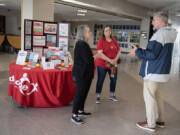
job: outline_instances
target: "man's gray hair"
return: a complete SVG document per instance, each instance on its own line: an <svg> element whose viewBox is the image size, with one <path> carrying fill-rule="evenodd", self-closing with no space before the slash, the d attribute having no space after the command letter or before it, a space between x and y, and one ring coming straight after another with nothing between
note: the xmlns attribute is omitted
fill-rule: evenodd
<svg viewBox="0 0 180 135"><path fill-rule="evenodd" d="M168 24L168 12L164 11L160 11L155 13L154 12L154 16L157 16L163 20L165 24Z"/></svg>
<svg viewBox="0 0 180 135"><path fill-rule="evenodd" d="M77 28L77 32L76 41L81 40L83 40L84 42L85 38L85 29L90 27L87 25L79 25Z"/></svg>

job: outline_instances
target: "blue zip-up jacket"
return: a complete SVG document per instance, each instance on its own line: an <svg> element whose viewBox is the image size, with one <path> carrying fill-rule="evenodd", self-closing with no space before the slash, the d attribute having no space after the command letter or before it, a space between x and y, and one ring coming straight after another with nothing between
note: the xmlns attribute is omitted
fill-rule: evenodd
<svg viewBox="0 0 180 135"><path fill-rule="evenodd" d="M169 76L171 65L171 61L172 57L173 47L177 34L176 30L170 27L162 27L153 35L148 44L146 49L144 50L140 48L139 47L136 51L136 54L142 61L140 72L139 74L146 80L149 80L157 82L167 82L169 78Z"/></svg>

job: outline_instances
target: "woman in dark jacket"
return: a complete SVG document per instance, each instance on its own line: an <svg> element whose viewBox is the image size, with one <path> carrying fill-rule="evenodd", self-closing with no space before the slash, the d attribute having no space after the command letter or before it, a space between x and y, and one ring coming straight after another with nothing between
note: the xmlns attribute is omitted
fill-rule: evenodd
<svg viewBox="0 0 180 135"><path fill-rule="evenodd" d="M94 58L100 56L100 54L96 54L93 58L93 55L89 45L87 42L88 40L91 36L90 28L86 25L79 25L77 29L77 35L76 40L77 40L74 51L74 59L73 74L73 78L76 84L76 92L73 104L72 117L71 121L77 124L81 124L84 122L78 117L83 116L87 116L91 115L91 113L85 112L84 109L85 102L90 88L94 73Z"/></svg>

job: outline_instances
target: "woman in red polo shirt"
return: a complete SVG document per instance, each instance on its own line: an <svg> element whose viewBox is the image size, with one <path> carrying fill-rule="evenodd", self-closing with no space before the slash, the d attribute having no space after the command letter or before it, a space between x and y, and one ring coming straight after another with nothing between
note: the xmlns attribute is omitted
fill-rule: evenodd
<svg viewBox="0 0 180 135"><path fill-rule="evenodd" d="M110 79L110 95L109 99L115 102L118 102L117 98L116 98L114 93L115 93L116 82L117 78L117 69L113 76L111 76L111 70L107 67L106 63L108 62L114 65L117 65L117 62L120 56L120 49L118 44L116 40L112 38L112 32L109 26L106 26L103 31L103 36L102 38L98 40L97 49L98 52L102 53L102 57L96 59L96 63L98 74L98 78L96 88L96 96L97 94L96 103L99 104L100 102L100 97L104 80L107 72L108 72Z"/></svg>

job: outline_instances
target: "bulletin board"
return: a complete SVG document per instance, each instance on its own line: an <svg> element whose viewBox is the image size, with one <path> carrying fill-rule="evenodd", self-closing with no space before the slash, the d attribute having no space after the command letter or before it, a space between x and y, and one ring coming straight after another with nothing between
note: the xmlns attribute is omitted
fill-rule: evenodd
<svg viewBox="0 0 180 135"><path fill-rule="evenodd" d="M68 48L69 42L69 24L65 23L50 22L44 21L33 20L25 19L24 22L24 50L29 51L35 51L42 54L43 55L49 46L50 47L60 47L61 44L61 50L64 47ZM63 47L62 45L63 42Z"/></svg>

